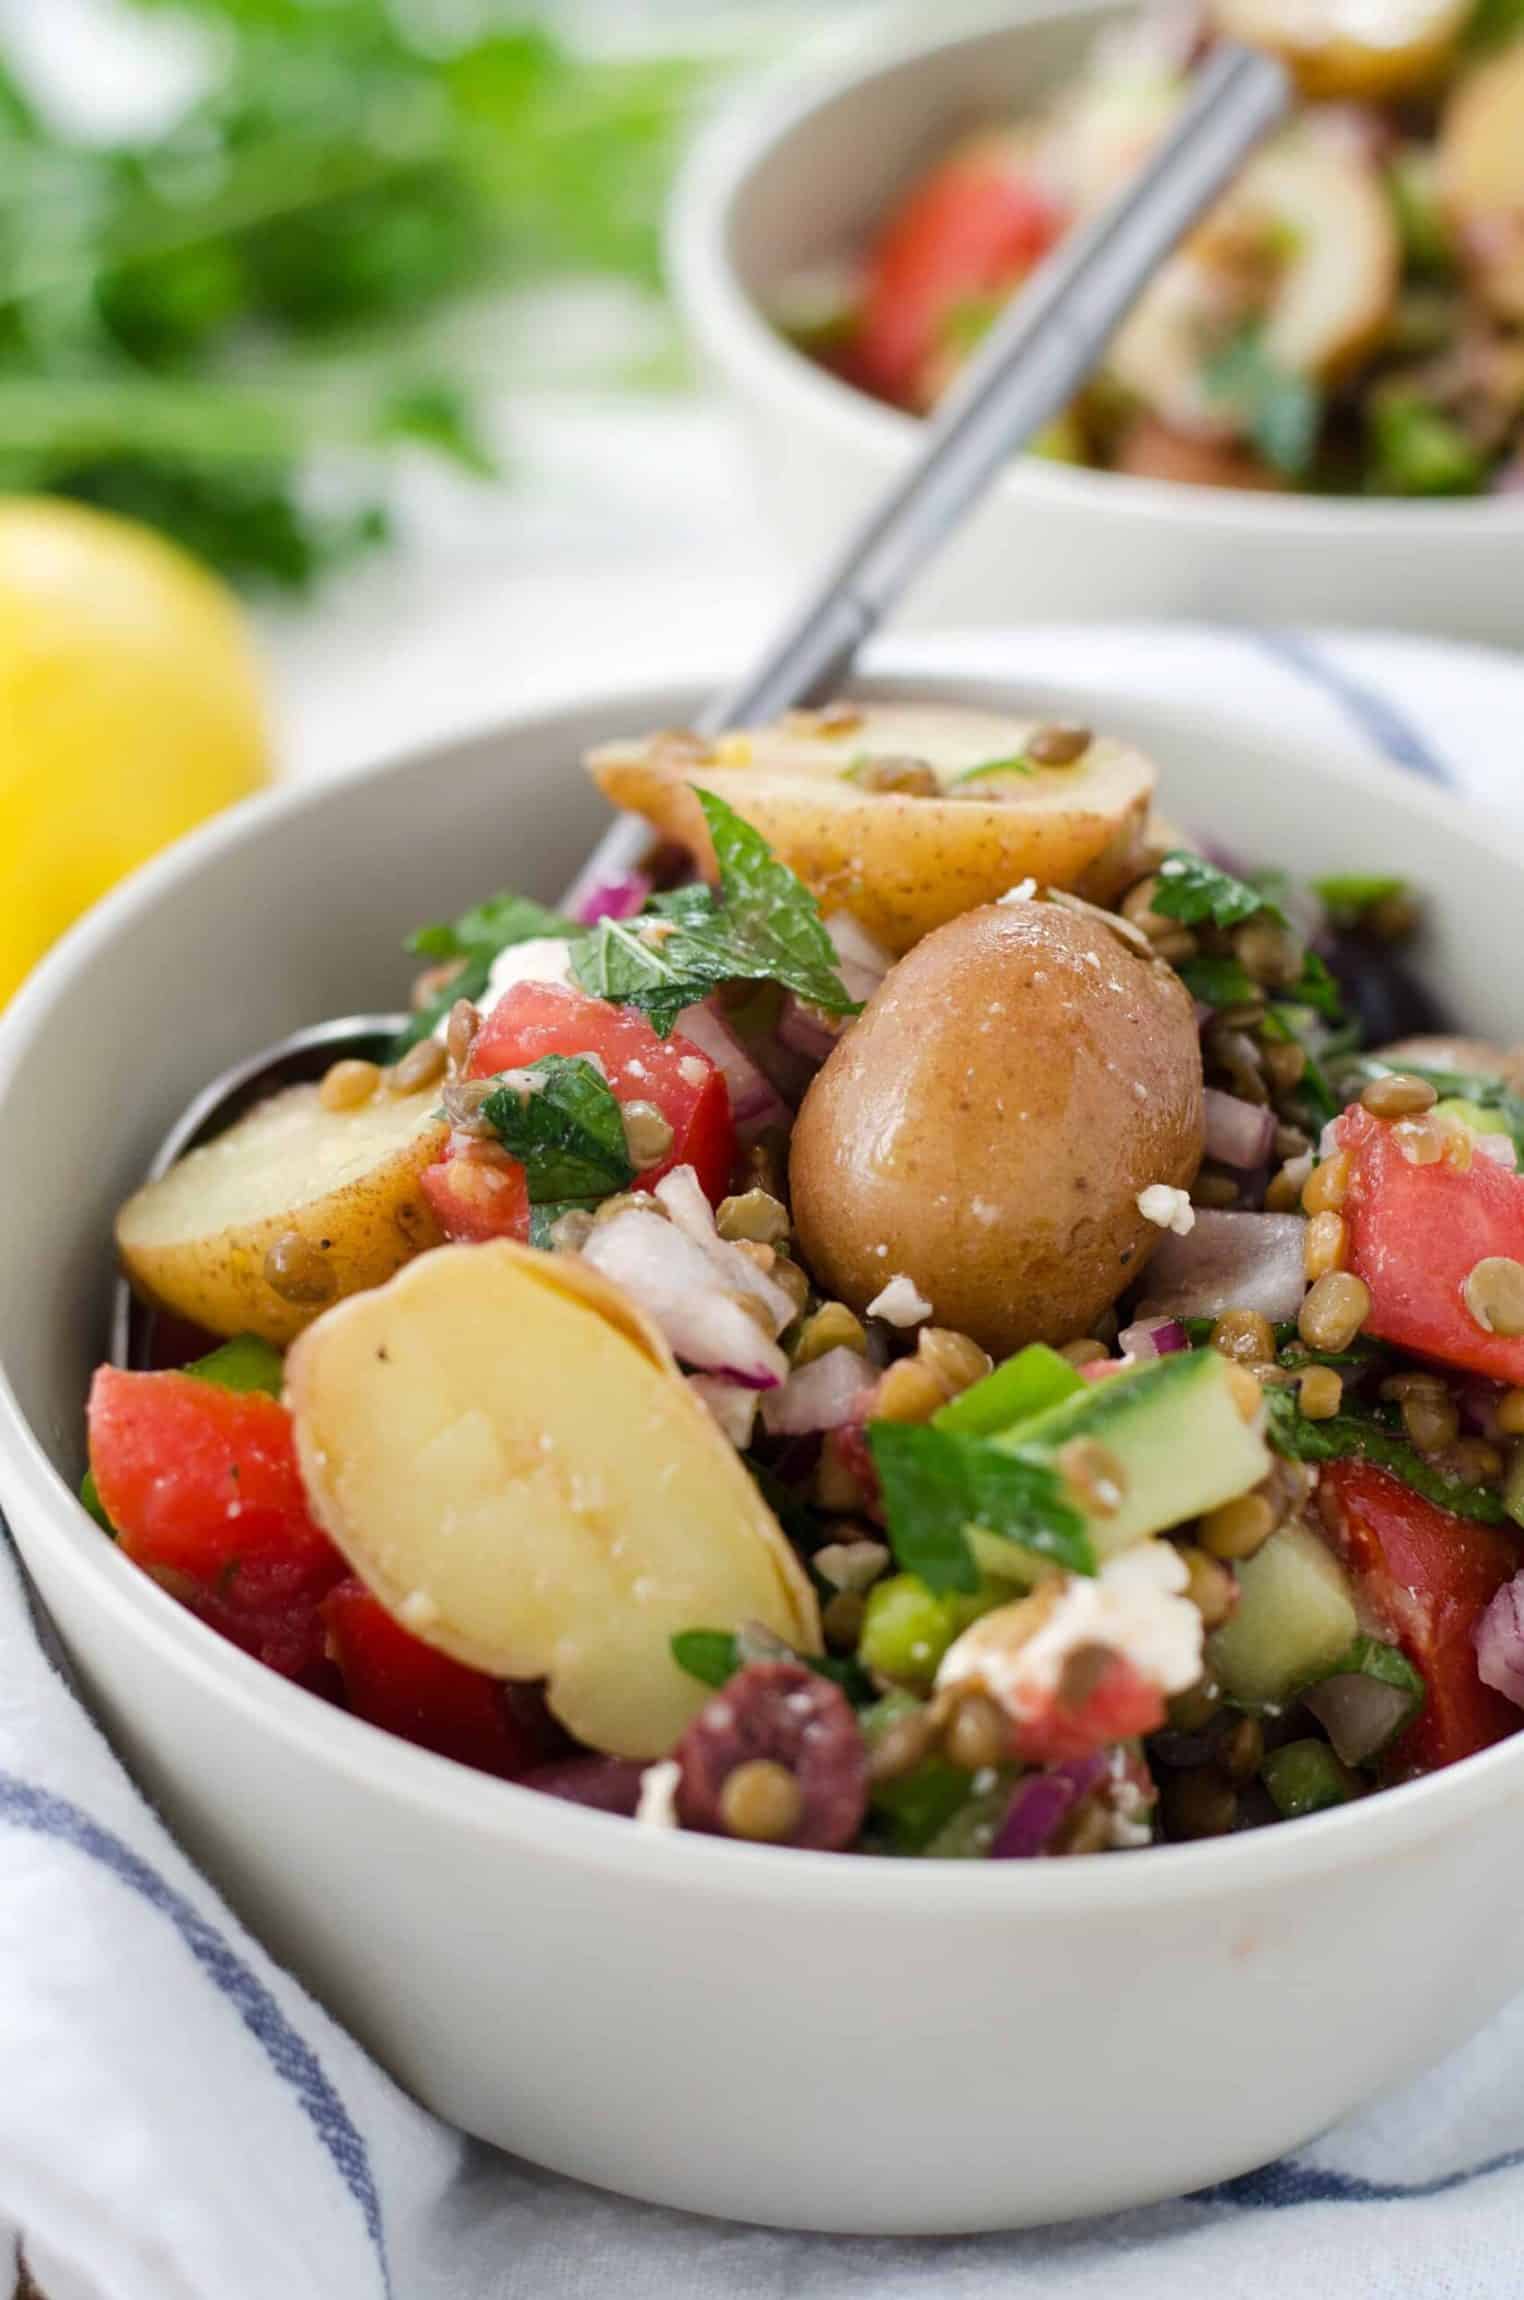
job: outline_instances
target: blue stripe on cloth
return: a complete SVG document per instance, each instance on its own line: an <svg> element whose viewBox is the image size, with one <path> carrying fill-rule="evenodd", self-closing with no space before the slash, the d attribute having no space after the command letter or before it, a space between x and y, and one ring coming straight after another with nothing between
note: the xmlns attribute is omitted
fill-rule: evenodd
<svg viewBox="0 0 1524 2300"><path fill-rule="evenodd" d="M1436 752L1406 713L1386 694L1338 664L1303 635L1289 630L1263 630L1252 633L1253 644L1275 661L1327 695L1379 751L1395 763L1428 780L1452 788L1456 779L1445 760Z"/></svg>
<svg viewBox="0 0 1524 2300"><path fill-rule="evenodd" d="M1283 2209L1312 2203L1420 2200L1438 2196L1524 2163L1524 2148L1514 2148L1471 2166L1416 2182L1388 2182L1284 2160L1197 2192L1191 2201L1228 2204L1253 2209Z"/></svg>
<svg viewBox="0 0 1524 2300"><path fill-rule="evenodd" d="M221 1933L132 1848L74 1804L0 1770L0 1820L66 1844L95 1861L170 1920L199 1966L229 2001L279 2077L292 2089L348 2192L357 2203L376 2254L383 2292L392 2293L380 2204L364 2140L313 2050L291 2025L271 1992Z"/></svg>

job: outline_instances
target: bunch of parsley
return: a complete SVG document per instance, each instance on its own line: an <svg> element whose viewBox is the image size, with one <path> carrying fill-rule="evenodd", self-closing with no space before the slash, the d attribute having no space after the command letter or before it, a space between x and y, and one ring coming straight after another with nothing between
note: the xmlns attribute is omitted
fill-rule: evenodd
<svg viewBox="0 0 1524 2300"><path fill-rule="evenodd" d="M444 7L373 0L137 0L144 10L199 18L217 61L201 94L154 140L100 147L50 125L0 59L0 489L61 493L117 509L168 531L234 579L297 587L386 530L376 459L400 440L419 440L474 471L490 470L466 393L441 350L437 316L452 297L569 273L601 274L655 287L660 201L699 68L683 60L600 61L570 54L541 28L505 20L451 44ZM319 452L366 475L357 500L321 507L310 482Z"/></svg>

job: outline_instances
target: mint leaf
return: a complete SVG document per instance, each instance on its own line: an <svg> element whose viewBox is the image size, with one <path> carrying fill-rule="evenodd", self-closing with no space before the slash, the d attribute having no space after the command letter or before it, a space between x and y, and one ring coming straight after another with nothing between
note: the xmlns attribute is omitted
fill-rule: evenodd
<svg viewBox="0 0 1524 2300"><path fill-rule="evenodd" d="M1095 1561L1082 1514L1065 1498L1059 1471L1038 1458L934 1426L880 1422L869 1425L868 1442L880 1483L891 1545L901 1569L917 1574L933 1591L976 1591L981 1578L966 1535L975 1526L1081 1573L1094 1573Z"/></svg>
<svg viewBox="0 0 1524 2300"><path fill-rule="evenodd" d="M489 963L507 948L529 939L573 935L577 930L574 923L529 897L504 891L471 908L454 921L437 923L415 930L406 940L405 949L435 961L457 958L486 958Z"/></svg>
<svg viewBox="0 0 1524 2300"><path fill-rule="evenodd" d="M1344 1413L1317 1422L1304 1417L1290 1388L1266 1389L1267 1432L1272 1448L1286 1457L1312 1463L1355 1458L1387 1471L1422 1497L1457 1516L1493 1525L1509 1522L1501 1495L1487 1487L1448 1478L1421 1457L1409 1443L1375 1420Z"/></svg>
<svg viewBox="0 0 1524 2300"><path fill-rule="evenodd" d="M722 1687L740 1666L734 1634L726 1631L695 1629L674 1634L669 1641L673 1660L686 1673L713 1688Z"/></svg>
<svg viewBox="0 0 1524 2300"><path fill-rule="evenodd" d="M1195 956L1178 962L1176 970L1193 997L1211 1007L1229 1007L1255 999L1259 989L1238 960L1231 958Z"/></svg>
<svg viewBox="0 0 1524 2300"><path fill-rule="evenodd" d="M1208 396L1232 409L1265 462L1287 477L1304 477L1312 464L1323 416L1320 395L1308 379L1277 366L1267 353L1260 328L1252 324L1237 331L1207 363L1202 376Z"/></svg>
<svg viewBox="0 0 1524 2300"><path fill-rule="evenodd" d="M506 1148L524 1167L531 1205L565 1201L596 1201L627 1186L635 1174L626 1143L621 1108L601 1072L588 1058L548 1055L519 1072L509 1073L481 1105L481 1112Z"/></svg>
<svg viewBox="0 0 1524 2300"><path fill-rule="evenodd" d="M510 946L541 937L566 937L578 931L573 923L530 898L505 891L471 908L458 919L424 926L406 938L405 949L439 964L456 958L463 962L451 980L409 1022L391 1047L392 1060L435 1030L461 996L476 1001L486 990L493 961Z"/></svg>
<svg viewBox="0 0 1524 2300"><path fill-rule="evenodd" d="M1161 861L1151 907L1157 913L1188 925L1210 924L1226 929L1260 915L1278 924L1286 925L1285 914L1268 893L1238 878L1200 856L1184 850L1174 850Z"/></svg>
<svg viewBox="0 0 1524 2300"><path fill-rule="evenodd" d="M632 921L602 920L574 949L574 976L591 994L642 1010L664 1036L680 1011L727 982L774 982L831 1013L848 1014L858 1011L841 982L835 953L812 894L772 853L764 839L718 795L695 790L710 830L719 871L719 892L692 886L655 902L647 915Z"/></svg>

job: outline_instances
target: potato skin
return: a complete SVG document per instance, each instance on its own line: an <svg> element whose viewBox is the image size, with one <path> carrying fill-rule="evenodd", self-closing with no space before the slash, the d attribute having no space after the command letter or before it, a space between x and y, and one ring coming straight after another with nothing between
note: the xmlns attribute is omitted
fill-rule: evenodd
<svg viewBox="0 0 1524 2300"><path fill-rule="evenodd" d="M293 1303L274 1290L265 1275L265 1256L278 1239L294 1231L319 1249L333 1277L332 1301L380 1284L413 1255L441 1242L442 1235L417 1184L423 1169L443 1152L449 1128L436 1114L438 1089L378 1101L359 1113L324 1111L315 1085L294 1086L256 1106L224 1134L180 1161L160 1183L147 1185L122 1207L115 1237L123 1271L141 1299L218 1335L253 1333L283 1349L328 1303ZM324 1152L343 1152L347 1136L366 1143L364 1152L331 1169ZM333 1173L333 1187L314 1187L315 1176Z"/></svg>
<svg viewBox="0 0 1524 2300"><path fill-rule="evenodd" d="M817 1280L861 1313L893 1274L906 1274L932 1306L935 1323L965 1331L998 1357L1036 1339L1059 1343L1081 1336L1142 1270L1161 1233L1137 1212L1137 1193L1155 1182L1188 1187L1202 1158L1202 1068L1191 1002L1178 978L1160 962L1144 960L1099 922L1047 903L986 905L934 933L893 969L858 1020L844 1035L808 1091L792 1137L790 1175L797 1236Z"/></svg>
<svg viewBox="0 0 1524 2300"><path fill-rule="evenodd" d="M1039 722L937 705L867 704L846 735L814 735L782 725L730 739L735 756L694 757L659 737L605 746L589 759L590 772L612 804L644 814L662 836L688 848L707 874L714 854L694 786L713 789L762 834L774 852L813 891L825 912L846 911L894 955L966 910L994 900L1028 876L1105 903L1141 874L1155 771L1150 761L1121 742L1099 734L1077 766L1015 770L987 785L947 786L939 796L909 796L860 788L846 776L855 755L912 757L950 778L977 761L1020 757Z"/></svg>

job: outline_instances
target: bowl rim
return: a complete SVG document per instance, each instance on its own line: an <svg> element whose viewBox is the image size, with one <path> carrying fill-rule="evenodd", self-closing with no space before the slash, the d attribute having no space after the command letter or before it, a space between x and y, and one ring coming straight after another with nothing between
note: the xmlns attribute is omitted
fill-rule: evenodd
<svg viewBox="0 0 1524 2300"><path fill-rule="evenodd" d="M739 374L758 396L838 443L868 447L880 463L911 460L925 420L876 399L807 358L772 325L736 273L728 247L731 217L753 178L785 136L824 111L853 87L870 88L906 67L953 50L1008 43L1053 24L1121 14L1117 0L1029 0L1018 20L995 16L937 38L904 24L849 61L788 62L744 85L713 111L692 141L677 179L667 232L667 264L680 307L702 347L730 379ZM991 491L991 500L1043 500L1087 514L1141 522L1176 520L1189 529L1289 542L1368 539L1385 549L1433 542L1437 535L1474 544L1482 533L1524 534L1524 494L1446 499L1239 491L1142 477L1016 455Z"/></svg>
<svg viewBox="0 0 1524 2300"><path fill-rule="evenodd" d="M287 1754L482 1842L540 1852L611 1882L645 1877L724 1900L776 1901L978 1924L996 1913L1013 1920L1214 1900L1390 1854L1467 1824L1524 1788L1524 1732L1437 1773L1299 1822L1217 1841L1139 1849L1124 1866L1097 1858L1027 1865L918 1862L748 1845L632 1824L484 1774L406 1742L286 1681L196 1619L106 1541L33 1432L0 1361L0 1506L15 1500L55 1568L113 1616L120 1633L250 1733L273 1736ZM594 708L638 720L671 703L678 680L654 674L613 691L577 692L327 780L282 787L237 805L144 865L69 929L0 1018L0 1095L77 977L133 921L267 825L364 798L366 789L402 774L446 769L452 756L508 733L563 745L568 718ZM939 648L988 648L991 633L948 633L878 650L852 692L958 697L1011 684L994 671L933 667ZM1375 802L1455 827L1454 795L1334 745L1298 752ZM1524 874L1524 834L1475 809L1460 827ZM1188 706L1204 733L1245 729L1225 708Z"/></svg>

